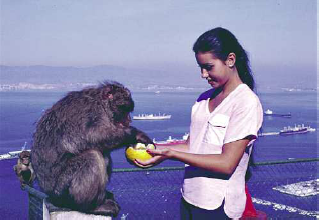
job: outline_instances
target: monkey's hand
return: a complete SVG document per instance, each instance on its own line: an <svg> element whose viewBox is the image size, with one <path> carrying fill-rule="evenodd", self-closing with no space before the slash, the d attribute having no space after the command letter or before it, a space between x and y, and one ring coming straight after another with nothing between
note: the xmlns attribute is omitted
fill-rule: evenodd
<svg viewBox="0 0 319 220"><path fill-rule="evenodd" d="M15 165L14 164L13 169L16 175L18 175L17 169L17 165Z"/></svg>
<svg viewBox="0 0 319 220"><path fill-rule="evenodd" d="M137 143L142 143L146 145L151 144L153 144L154 145L153 141L143 132L139 130L137 130L136 139Z"/></svg>
<svg viewBox="0 0 319 220"><path fill-rule="evenodd" d="M126 136L120 146L127 146L134 145L137 143L142 143L146 145L150 144L154 144L152 140L143 132L139 130L134 127L131 126L126 129L125 128Z"/></svg>

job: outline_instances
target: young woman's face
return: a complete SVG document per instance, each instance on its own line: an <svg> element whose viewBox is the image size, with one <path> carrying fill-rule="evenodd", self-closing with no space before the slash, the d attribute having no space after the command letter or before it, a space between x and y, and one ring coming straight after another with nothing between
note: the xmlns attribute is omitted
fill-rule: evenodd
<svg viewBox="0 0 319 220"><path fill-rule="evenodd" d="M215 56L210 52L206 52L202 53L200 52L196 54L195 55L198 64L201 69L201 74L202 78L205 78L212 87L217 88L224 86L227 81L228 81L230 76L230 72L228 67L225 63L225 62L219 59L215 58Z"/></svg>

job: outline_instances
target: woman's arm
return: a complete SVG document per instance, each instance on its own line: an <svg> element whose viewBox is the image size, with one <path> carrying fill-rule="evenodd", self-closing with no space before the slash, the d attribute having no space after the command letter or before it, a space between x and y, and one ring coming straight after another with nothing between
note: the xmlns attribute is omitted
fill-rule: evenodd
<svg viewBox="0 0 319 220"><path fill-rule="evenodd" d="M247 138L228 143L223 146L222 154L193 154L181 151L176 150L168 147L163 148L159 148L155 150L148 150L148 152L156 156L145 162L141 161L136 161L139 165L143 166L147 166L151 164L157 163L158 160L173 159L178 160L187 164L197 167L209 170L209 171L221 173L226 174L232 174L236 168L238 164L244 153L245 149L251 139Z"/></svg>
<svg viewBox="0 0 319 220"><path fill-rule="evenodd" d="M186 141L184 142L186 143L174 144L170 144L170 143L158 145L155 144L157 150L158 149L164 149L168 148L175 151L182 152L188 152L189 150L189 136Z"/></svg>

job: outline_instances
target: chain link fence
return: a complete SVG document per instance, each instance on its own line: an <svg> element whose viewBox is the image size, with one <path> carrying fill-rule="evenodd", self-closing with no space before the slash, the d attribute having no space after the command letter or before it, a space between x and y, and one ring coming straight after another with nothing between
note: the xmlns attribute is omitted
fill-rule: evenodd
<svg viewBox="0 0 319 220"><path fill-rule="evenodd" d="M298 160L257 163L251 168L252 176L247 184L255 207L258 210L265 212L270 219L314 219L319 216L318 207L318 180L317 172L319 159L309 159L305 160ZM129 220L138 219L179 219L179 205L181 197L180 189L182 184L184 172L184 167L164 167L160 168L140 169L114 169L111 180L107 187L108 190L114 193L115 198L121 206L121 211L119 215L116 219L125 219ZM42 201L45 195L27 186L29 194L29 219L41 219Z"/></svg>

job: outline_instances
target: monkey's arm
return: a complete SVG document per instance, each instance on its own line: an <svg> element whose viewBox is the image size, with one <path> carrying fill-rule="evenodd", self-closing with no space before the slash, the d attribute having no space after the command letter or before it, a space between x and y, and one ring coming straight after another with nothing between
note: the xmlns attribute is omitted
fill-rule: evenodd
<svg viewBox="0 0 319 220"><path fill-rule="evenodd" d="M139 143L149 144L151 143L153 144L152 140L142 131L132 126L129 126L125 131L126 137L123 138L123 144L126 145L134 144Z"/></svg>
<svg viewBox="0 0 319 220"><path fill-rule="evenodd" d="M15 170L16 175L20 176L21 172L27 170L27 165L26 167L23 163L22 164L19 160L17 164L13 166L14 172Z"/></svg>
<svg viewBox="0 0 319 220"><path fill-rule="evenodd" d="M91 143L104 143L105 146L109 149L135 144L139 142L147 144L152 143L153 143L151 139L143 132L132 126L124 127L122 127L113 125L111 126L103 128L105 129L100 129L94 128L89 132L87 134L87 140Z"/></svg>
<svg viewBox="0 0 319 220"><path fill-rule="evenodd" d="M143 132L135 128L137 131L136 138L136 142L147 144L154 144L152 140Z"/></svg>
<svg viewBox="0 0 319 220"><path fill-rule="evenodd" d="M13 168L14 172L15 170L16 175L18 175L18 172L17 165L14 165Z"/></svg>

